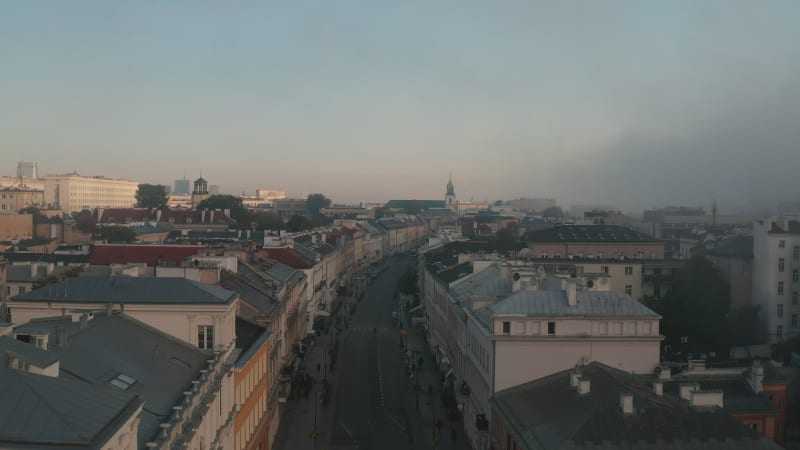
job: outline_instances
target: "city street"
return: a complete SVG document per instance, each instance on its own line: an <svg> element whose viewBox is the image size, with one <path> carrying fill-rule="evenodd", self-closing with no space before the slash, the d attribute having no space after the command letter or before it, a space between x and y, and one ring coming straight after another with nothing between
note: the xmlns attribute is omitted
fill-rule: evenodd
<svg viewBox="0 0 800 450"><path fill-rule="evenodd" d="M400 332L405 323L405 313L399 309L399 300L395 296L399 276L413 264L414 257L400 256L387 259L386 269L373 280L350 319L350 324L339 336L338 362L333 373L328 375L333 384L334 395L330 404L324 407L317 405L316 420L319 433L316 444L310 436L313 429L314 395L320 388L315 386L310 400L297 400L290 403L289 412L283 417L276 448L286 450L302 448L379 450L442 449L469 449L459 422L448 422L442 413L440 395L441 391L440 374L420 332L412 331L404 337ZM313 358L321 360L328 348L328 335L322 335L309 352ZM411 378L406 371L404 357L407 351L413 355L413 361L423 360L422 368L417 370L415 378ZM347 308L343 307L339 317L348 318ZM413 387L417 382L422 386L418 394ZM393 312L397 312L398 320L393 319ZM429 385L433 395L428 394Z"/></svg>

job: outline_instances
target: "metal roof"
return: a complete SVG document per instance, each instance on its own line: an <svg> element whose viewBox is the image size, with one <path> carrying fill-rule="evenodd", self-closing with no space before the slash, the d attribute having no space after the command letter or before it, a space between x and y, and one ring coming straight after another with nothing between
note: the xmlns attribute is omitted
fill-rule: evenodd
<svg viewBox="0 0 800 450"><path fill-rule="evenodd" d="M0 353L6 353L19 358L39 368L45 368L58 361L58 358L52 353L42 349L38 348L32 344L21 341L9 336L0 336Z"/></svg>
<svg viewBox="0 0 800 450"><path fill-rule="evenodd" d="M562 316L610 316L614 317L623 316L646 317L659 318L658 314L648 308L628 295L620 292L599 292L577 291L577 305L569 306L566 291L519 291L487 308L497 315L513 315L555 317Z"/></svg>
<svg viewBox="0 0 800 450"><path fill-rule="evenodd" d="M602 243L641 242L660 243L661 241L651 236L632 229L620 226L604 225L560 225L553 228L534 231L529 233L527 238L528 242L569 242Z"/></svg>
<svg viewBox="0 0 800 450"><path fill-rule="evenodd" d="M117 302L135 304L227 304L238 298L236 293L219 287L181 278L145 278L124 276L108 277L86 277L68 278L56 284L49 285L25 294L14 296L12 300L51 302L98 303Z"/></svg>
<svg viewBox="0 0 800 450"><path fill-rule="evenodd" d="M142 403L135 394L108 389L100 389L84 382L33 374L11 369L0 369L0 422L0 448L49 448L54 444L61 448L99 448L103 443L101 437L108 432L107 427L121 415L132 415Z"/></svg>

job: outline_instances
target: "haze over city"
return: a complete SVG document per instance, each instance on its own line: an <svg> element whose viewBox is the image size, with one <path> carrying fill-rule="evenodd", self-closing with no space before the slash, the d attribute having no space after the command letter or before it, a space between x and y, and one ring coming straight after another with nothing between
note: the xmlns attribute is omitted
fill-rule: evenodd
<svg viewBox="0 0 800 450"><path fill-rule="evenodd" d="M630 209L669 204L708 206L714 196L722 207L771 207L796 193L794 171L799 165L800 32L796 26L800 5L796 2L683 2L641 3L623 2L542 4L525 2L298 2L288 4L231 5L189 3L25 2L5 3L0 20L2 104L0 111L0 167L10 176L18 160L38 161L42 174L74 171L169 185L184 175L193 180L199 173L231 194L269 186L297 194L323 192L337 202L382 201L392 198L439 198L451 171L461 199L492 200L529 196L556 198L562 204L595 202Z"/></svg>

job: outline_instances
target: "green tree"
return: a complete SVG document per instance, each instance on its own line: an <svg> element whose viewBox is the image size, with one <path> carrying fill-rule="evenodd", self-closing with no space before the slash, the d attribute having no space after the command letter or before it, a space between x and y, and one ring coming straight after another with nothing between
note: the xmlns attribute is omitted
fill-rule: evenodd
<svg viewBox="0 0 800 450"><path fill-rule="evenodd" d="M398 281L398 289L401 294L406 295L410 295L417 299L419 294L418 278L417 273L413 270L409 269L402 274Z"/></svg>
<svg viewBox="0 0 800 450"><path fill-rule="evenodd" d="M386 217L386 212L385 208L381 207L377 207L373 210L375 210L375 219L380 219Z"/></svg>
<svg viewBox="0 0 800 450"><path fill-rule="evenodd" d="M660 324L660 330L666 337L665 343L670 344L673 349L680 349L689 352L726 351L730 341L727 335L728 325L728 315L730 308L731 298L729 285L707 259L698 257L688 261L674 276L672 288L662 299L649 301L648 304L663 317ZM684 344L681 340L682 336L688 341Z"/></svg>
<svg viewBox="0 0 800 450"><path fill-rule="evenodd" d="M318 215L321 209L329 207L331 204L331 200L321 193L316 193L308 195L306 207L310 215L314 216Z"/></svg>
<svg viewBox="0 0 800 450"><path fill-rule="evenodd" d="M502 200L497 200L494 202L494 206L502 206L504 205L504 201Z"/></svg>
<svg viewBox="0 0 800 450"><path fill-rule="evenodd" d="M285 228L285 224L282 218L278 214L270 212L261 211L257 212L251 213L252 221L257 229L278 230Z"/></svg>
<svg viewBox="0 0 800 450"><path fill-rule="evenodd" d="M79 231L86 233L94 233L96 230L96 220L93 215L91 211L87 210L83 210L78 213L73 213L73 217L75 218L76 222L76 226Z"/></svg>
<svg viewBox="0 0 800 450"><path fill-rule="evenodd" d="M98 227L96 235L101 239L107 241L110 243L134 243L137 239L135 232L131 228L116 226L104 226L102 227Z"/></svg>
<svg viewBox="0 0 800 450"><path fill-rule="evenodd" d="M296 215L292 216L286 224L286 229L291 232L297 232L306 230L311 228L311 223L309 219L302 216Z"/></svg>
<svg viewBox="0 0 800 450"><path fill-rule="evenodd" d="M143 184L139 184L138 189L135 195L136 201L136 207L147 208L165 208L167 205L167 200L166 187L162 185Z"/></svg>
<svg viewBox="0 0 800 450"><path fill-rule="evenodd" d="M252 217L248 210L243 206L242 199L238 197L230 195L214 195L202 201L197 207L197 209L229 209L231 218L235 220L240 228L250 228L252 224Z"/></svg>
<svg viewBox="0 0 800 450"><path fill-rule="evenodd" d="M543 217L548 218L554 218L559 219L564 218L564 213L562 209L556 206L555 206L544 209L542 212Z"/></svg>
<svg viewBox="0 0 800 450"><path fill-rule="evenodd" d="M18 211L20 215L21 214L31 214L33 217L33 224L36 225L44 223L48 223L48 217L42 214L38 208L33 206L29 206Z"/></svg>

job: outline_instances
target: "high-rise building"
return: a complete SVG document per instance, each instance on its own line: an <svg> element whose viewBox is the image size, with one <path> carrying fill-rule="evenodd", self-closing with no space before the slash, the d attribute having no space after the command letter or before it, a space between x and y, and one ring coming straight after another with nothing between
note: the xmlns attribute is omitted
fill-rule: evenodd
<svg viewBox="0 0 800 450"><path fill-rule="evenodd" d="M128 180L114 179L99 176L91 177L80 176L76 173L58 175L49 175L45 176L44 202L68 212L75 212L84 209L107 208L131 208L136 204L135 196L138 189L138 182Z"/></svg>
<svg viewBox="0 0 800 450"><path fill-rule="evenodd" d="M174 188L173 195L190 195L190 188L191 184L189 180L184 177L183 179L177 180L174 181Z"/></svg>
<svg viewBox="0 0 800 450"><path fill-rule="evenodd" d="M208 188L208 192L210 196L217 195L221 194L220 193L220 190L219 185L209 185Z"/></svg>
<svg viewBox="0 0 800 450"><path fill-rule="evenodd" d="M26 162L22 161L18 162L17 171L17 178L29 178L34 179L38 178L38 168L36 162Z"/></svg>

